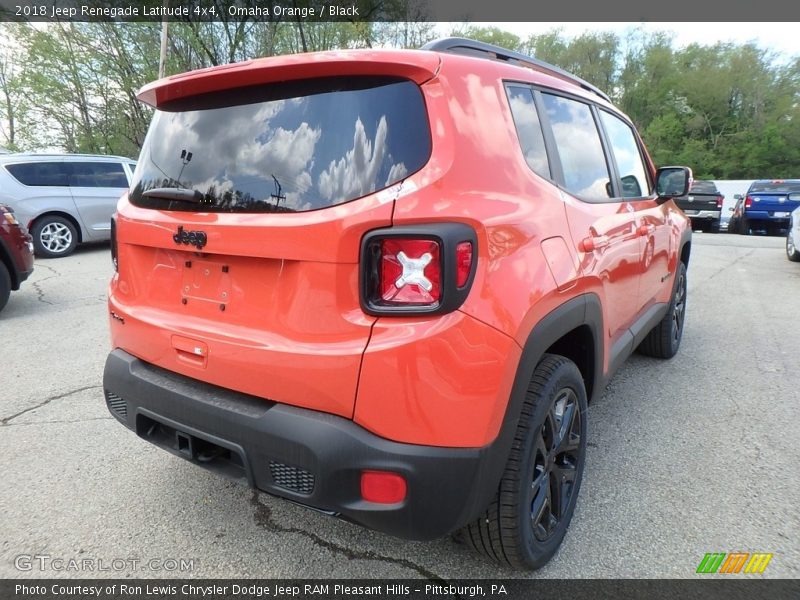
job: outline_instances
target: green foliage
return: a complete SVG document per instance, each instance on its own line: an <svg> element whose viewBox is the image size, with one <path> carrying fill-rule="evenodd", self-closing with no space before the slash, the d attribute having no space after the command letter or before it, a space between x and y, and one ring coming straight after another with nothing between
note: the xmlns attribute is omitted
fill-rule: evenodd
<svg viewBox="0 0 800 600"><path fill-rule="evenodd" d="M692 45L677 50L668 34L633 29L622 37L606 32L587 33L569 40L559 29L525 39L496 27L482 27L466 24L449 32L530 54L565 69L603 89L636 124L657 165L685 164L693 168L696 176L721 178L800 177L800 57L784 62L753 44ZM158 75L161 23L99 23L0 24L0 144L15 149L58 147L71 152L102 152L136 156L149 124L151 110L136 100L136 92ZM361 47L418 47L435 37L435 24L424 22L425 3L419 0L357 0L362 14L373 13L383 19L372 23L360 21L320 22L289 18L232 20L225 16L213 22L191 21L169 22L167 74L266 56L296 52ZM213 0L221 16L231 0Z"/></svg>
<svg viewBox="0 0 800 600"><path fill-rule="evenodd" d="M465 26L456 28L451 31L450 35L454 37L461 37L496 45L510 50L521 51L521 41L519 37L512 33L502 30L497 27L487 27Z"/></svg>
<svg viewBox="0 0 800 600"><path fill-rule="evenodd" d="M56 23L43 28L21 26L16 30L14 40L22 58L17 82L26 110L17 117L28 126L21 129L17 145L25 149L60 147L69 152L109 153L136 156L150 120L151 111L135 100L135 93L145 83L155 79L158 62L159 25L144 23L131 27L118 23Z"/></svg>
<svg viewBox="0 0 800 600"><path fill-rule="evenodd" d="M24 133L21 129L27 121L28 110L24 98L21 71L19 65L22 54L19 49L12 46L13 34L22 26L18 24L9 24L5 30L0 30L0 46L8 49L0 57L0 147L10 151L18 151L20 147L19 141L24 137Z"/></svg>

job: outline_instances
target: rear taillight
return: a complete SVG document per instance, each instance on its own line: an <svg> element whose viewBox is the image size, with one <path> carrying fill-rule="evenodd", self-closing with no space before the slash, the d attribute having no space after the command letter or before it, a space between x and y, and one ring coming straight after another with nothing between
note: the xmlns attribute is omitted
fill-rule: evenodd
<svg viewBox="0 0 800 600"><path fill-rule="evenodd" d="M440 243L434 240L403 238L389 238L381 241L380 267L380 300L391 304L412 305L433 305L439 302L441 295L441 274Z"/></svg>
<svg viewBox="0 0 800 600"><path fill-rule="evenodd" d="M717 208L721 208L720 209L723 207L724 197L725 196L719 195L717 197Z"/></svg>
<svg viewBox="0 0 800 600"><path fill-rule="evenodd" d="M362 242L361 265L361 306L369 314L384 314L405 315L449 312L459 307L466 298L475 271L476 235L471 227L456 222L431 225L388 228L369 232Z"/></svg>
<svg viewBox="0 0 800 600"><path fill-rule="evenodd" d="M749 196L747 196L745 200L745 205L744 203L745 208L749 208L751 207L753 202L753 198Z"/></svg>
<svg viewBox="0 0 800 600"><path fill-rule="evenodd" d="M115 271L118 271L118 251L117 244L116 223L115 219L112 217L110 225L110 235L111 257L113 266Z"/></svg>
<svg viewBox="0 0 800 600"><path fill-rule="evenodd" d="M473 247L471 242L466 241L458 244L456 248L457 280L457 287L460 288L464 287L468 281L471 270L473 257Z"/></svg>
<svg viewBox="0 0 800 600"><path fill-rule="evenodd" d="M9 207L5 207L4 205L0 205L0 214L9 225L13 225L17 226L20 225L19 221L15 217L13 209Z"/></svg>

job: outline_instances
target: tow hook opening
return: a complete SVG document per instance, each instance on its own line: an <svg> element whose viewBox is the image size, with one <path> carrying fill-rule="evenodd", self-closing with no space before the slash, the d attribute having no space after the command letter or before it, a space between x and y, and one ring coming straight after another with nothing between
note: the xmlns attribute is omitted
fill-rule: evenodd
<svg viewBox="0 0 800 600"><path fill-rule="evenodd" d="M237 479L246 479L246 471L243 458L238 452L208 440L174 428L169 425L160 422L146 415L138 414L136 421L136 431L139 436L181 457L227 476Z"/></svg>

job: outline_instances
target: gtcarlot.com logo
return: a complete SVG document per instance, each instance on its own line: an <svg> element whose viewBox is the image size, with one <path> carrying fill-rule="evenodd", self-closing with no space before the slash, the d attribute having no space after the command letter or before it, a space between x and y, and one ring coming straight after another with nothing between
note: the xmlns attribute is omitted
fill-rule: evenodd
<svg viewBox="0 0 800 600"><path fill-rule="evenodd" d="M20 571L52 571L77 573L84 572L130 572L141 571L164 572L193 572L195 565L195 559L179 558L156 558L144 559L127 557L123 558L57 557L45 554L20 554L15 557L14 562L15 568Z"/></svg>
<svg viewBox="0 0 800 600"><path fill-rule="evenodd" d="M773 556L773 553L755 553L737 552L735 553L707 553L702 560L697 568L696 572L700 574L737 574L741 573L752 574L763 574Z"/></svg>

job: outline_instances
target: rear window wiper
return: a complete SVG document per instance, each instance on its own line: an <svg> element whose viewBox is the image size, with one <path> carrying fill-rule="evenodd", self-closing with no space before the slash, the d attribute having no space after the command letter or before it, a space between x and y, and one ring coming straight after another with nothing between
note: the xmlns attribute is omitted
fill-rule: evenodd
<svg viewBox="0 0 800 600"><path fill-rule="evenodd" d="M203 194L196 190L184 188L158 187L141 192L141 197L151 198L155 198L194 203L202 203L206 197Z"/></svg>

